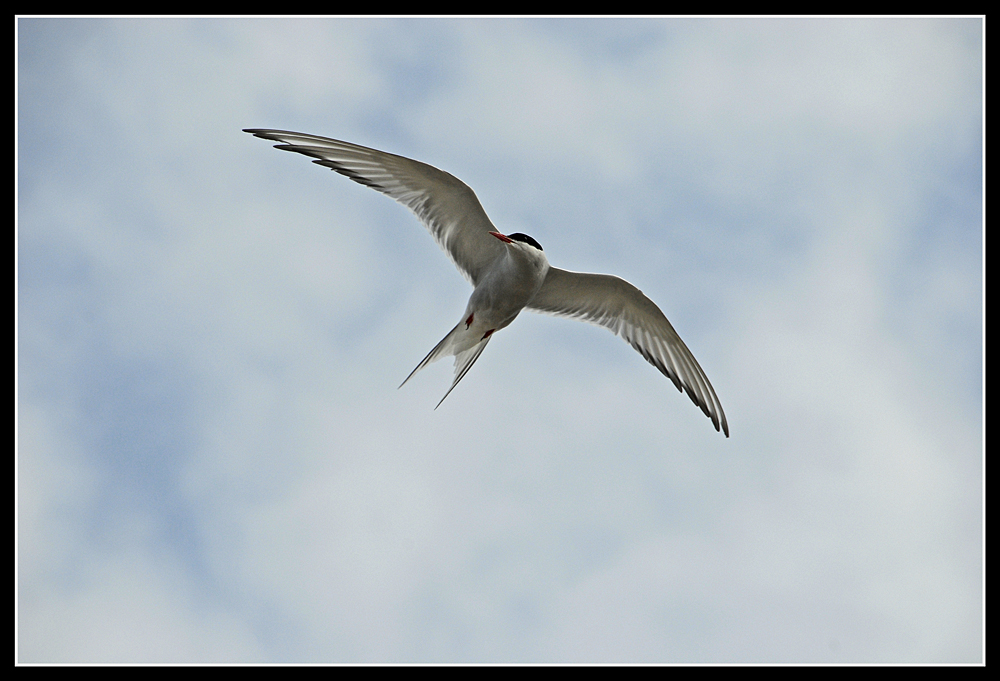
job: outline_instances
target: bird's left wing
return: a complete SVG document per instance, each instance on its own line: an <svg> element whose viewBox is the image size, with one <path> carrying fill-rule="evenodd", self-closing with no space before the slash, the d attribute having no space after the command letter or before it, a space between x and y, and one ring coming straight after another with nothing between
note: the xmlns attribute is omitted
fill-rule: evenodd
<svg viewBox="0 0 1000 681"><path fill-rule="evenodd" d="M650 363L672 380L677 388L687 393L692 400L712 421L717 431L721 429L728 438L729 432L728 425L721 403L703 370L660 309L636 287L621 278L609 275L578 273L550 267L543 285L527 307L532 310L579 319L603 326L622 337Z"/></svg>
<svg viewBox="0 0 1000 681"><path fill-rule="evenodd" d="M459 269L474 285L479 283L482 272L504 249L503 244L488 234L495 229L472 189L453 175L421 162L347 142L308 134L268 129L247 129L243 131L264 139L280 142L275 148L299 153L314 158L314 163L325 166L355 181L385 194L411 209L429 230L441 248L448 254Z"/></svg>

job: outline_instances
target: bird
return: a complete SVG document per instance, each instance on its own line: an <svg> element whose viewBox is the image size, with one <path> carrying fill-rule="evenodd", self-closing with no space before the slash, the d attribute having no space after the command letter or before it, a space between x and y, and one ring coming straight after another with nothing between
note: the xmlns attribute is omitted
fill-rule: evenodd
<svg viewBox="0 0 1000 681"><path fill-rule="evenodd" d="M259 138L276 142L275 148L304 155L321 165L392 198L413 212L474 288L461 319L402 382L401 387L423 368L441 358L454 356L454 380L434 409L438 408L475 363L495 333L509 325L523 309L586 321L607 328L627 342L692 400L728 439L729 426L720 400L700 365L658 306L636 287L618 276L575 272L551 266L538 240L521 233L503 234L493 225L473 190L458 178L429 164L344 141L308 134L281 130L250 128L243 131Z"/></svg>

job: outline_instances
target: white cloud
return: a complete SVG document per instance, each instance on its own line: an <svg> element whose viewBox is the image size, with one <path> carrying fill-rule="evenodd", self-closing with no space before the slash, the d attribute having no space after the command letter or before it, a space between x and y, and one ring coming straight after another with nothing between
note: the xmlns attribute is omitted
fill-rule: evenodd
<svg viewBox="0 0 1000 681"><path fill-rule="evenodd" d="M20 20L19 25L19 654L21 661L371 660L973 661L981 655L981 423L978 240L981 50L979 21L726 21ZM470 290L411 215L383 197L238 131L268 125L341 137L434 163L471 184L501 230L532 233L559 267L621 273L659 302L708 372L728 413L733 437L725 440L690 402L625 344L599 328L526 314L503 332L439 410L432 410L452 379L449 362L437 363L397 392L396 385L455 322Z"/></svg>

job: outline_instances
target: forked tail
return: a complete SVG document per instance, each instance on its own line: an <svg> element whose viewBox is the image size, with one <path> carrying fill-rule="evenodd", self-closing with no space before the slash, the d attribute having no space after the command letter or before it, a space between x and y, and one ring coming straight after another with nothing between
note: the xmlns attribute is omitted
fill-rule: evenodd
<svg viewBox="0 0 1000 681"><path fill-rule="evenodd" d="M405 379L399 387L403 386L419 371L431 363L446 356L455 354L455 378L450 388L435 407L435 411L465 375L478 358L488 343L493 334L488 335L475 345L463 351L455 352L455 348L466 328L465 322L461 322L439 342Z"/></svg>

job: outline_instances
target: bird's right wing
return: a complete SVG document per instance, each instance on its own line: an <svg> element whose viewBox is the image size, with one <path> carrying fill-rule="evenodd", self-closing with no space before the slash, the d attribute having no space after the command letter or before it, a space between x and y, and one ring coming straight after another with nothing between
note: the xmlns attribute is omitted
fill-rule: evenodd
<svg viewBox="0 0 1000 681"><path fill-rule="evenodd" d="M679 390L686 392L692 400L712 421L717 431L721 429L728 438L729 432L728 425L721 403L703 370L660 309L636 287L621 278L609 275L578 273L550 267L542 287L527 307L532 310L579 319L603 326L622 337L648 361L671 380Z"/></svg>
<svg viewBox="0 0 1000 681"><path fill-rule="evenodd" d="M457 178L430 165L400 156L350 143L314 135L270 129L248 129L243 131L264 139L280 142L275 148L299 153L314 158L314 163L325 166L359 183L380 191L411 209L427 228L463 274L475 285L490 262L504 251L503 244L488 234L495 229L472 189Z"/></svg>

